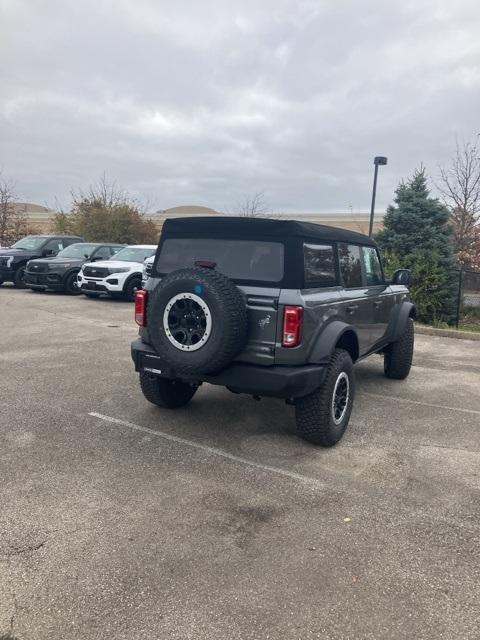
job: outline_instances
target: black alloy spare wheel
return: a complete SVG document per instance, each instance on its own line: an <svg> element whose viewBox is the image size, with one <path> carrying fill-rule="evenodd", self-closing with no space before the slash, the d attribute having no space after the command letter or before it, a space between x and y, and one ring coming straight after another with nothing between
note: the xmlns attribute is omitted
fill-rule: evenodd
<svg viewBox="0 0 480 640"><path fill-rule="evenodd" d="M243 295L233 282L222 274L208 268L188 268L175 271L163 277L149 298L147 323L152 343L159 355L179 374L190 374L213 373L222 369L245 347L247 336L247 311Z"/></svg>
<svg viewBox="0 0 480 640"><path fill-rule="evenodd" d="M173 297L168 303L165 308L163 319L163 327L168 338L173 345L180 350L189 351L193 351L202 347L206 342L210 336L212 328L211 313L206 303L198 296L192 293L181 293Z"/></svg>

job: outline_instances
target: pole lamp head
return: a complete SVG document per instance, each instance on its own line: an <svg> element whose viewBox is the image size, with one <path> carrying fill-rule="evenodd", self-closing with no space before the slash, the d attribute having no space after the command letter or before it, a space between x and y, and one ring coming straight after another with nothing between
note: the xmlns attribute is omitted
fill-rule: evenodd
<svg viewBox="0 0 480 640"><path fill-rule="evenodd" d="M374 165L387 165L388 159L387 157L380 156L376 156L374 159Z"/></svg>

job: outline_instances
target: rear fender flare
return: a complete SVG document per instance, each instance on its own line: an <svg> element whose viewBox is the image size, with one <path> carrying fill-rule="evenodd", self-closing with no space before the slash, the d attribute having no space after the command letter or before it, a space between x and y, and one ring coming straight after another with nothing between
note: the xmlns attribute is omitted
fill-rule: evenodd
<svg viewBox="0 0 480 640"><path fill-rule="evenodd" d="M322 363L329 360L337 344L342 338L348 334L352 335L353 349L351 354L353 362L357 359L359 354L358 349L358 338L357 333L353 326L339 320L334 320L321 331L315 343L309 359L309 363Z"/></svg>

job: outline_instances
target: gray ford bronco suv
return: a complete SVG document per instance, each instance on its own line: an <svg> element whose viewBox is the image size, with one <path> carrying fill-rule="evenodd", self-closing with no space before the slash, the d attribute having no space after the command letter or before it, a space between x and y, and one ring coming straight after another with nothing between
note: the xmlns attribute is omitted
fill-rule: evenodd
<svg viewBox="0 0 480 640"><path fill-rule="evenodd" d="M142 391L147 400L163 408L178 408L188 403L203 382L224 386L232 392L281 398L294 405L298 432L306 440L322 446L332 446L340 440L348 425L354 398L354 363L373 353L383 354L385 376L403 380L409 373L413 356L415 308L408 294L409 271L401 268L390 281L386 281L377 247L371 238L351 231L298 221L235 217L204 217L166 220L145 290L136 292L135 318L140 327L140 337L132 343L132 354Z"/></svg>

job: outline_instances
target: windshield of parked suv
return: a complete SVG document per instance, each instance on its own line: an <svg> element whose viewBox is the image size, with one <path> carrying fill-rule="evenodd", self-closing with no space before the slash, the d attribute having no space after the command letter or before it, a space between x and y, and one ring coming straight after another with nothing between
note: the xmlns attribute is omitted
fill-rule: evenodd
<svg viewBox="0 0 480 640"><path fill-rule="evenodd" d="M151 256L155 253L156 249L157 248L127 247L121 250L112 257L113 260L118 261L128 261L142 263L147 258Z"/></svg>
<svg viewBox="0 0 480 640"><path fill-rule="evenodd" d="M81 243L77 243L69 246L64 249L57 254L57 257L66 258L82 258L86 255L90 256L92 252L96 249L98 245L93 244Z"/></svg>
<svg viewBox="0 0 480 640"><path fill-rule="evenodd" d="M156 268L158 274L162 275L177 269L194 266L196 261L208 261L216 264L216 270L235 280L278 282L283 279L284 269L284 247L282 243L265 241L212 239L192 238L188 239L170 238L163 242L161 251Z"/></svg>
<svg viewBox="0 0 480 640"><path fill-rule="evenodd" d="M44 244L47 239L43 236L28 236L14 243L11 247L15 249L36 250Z"/></svg>

